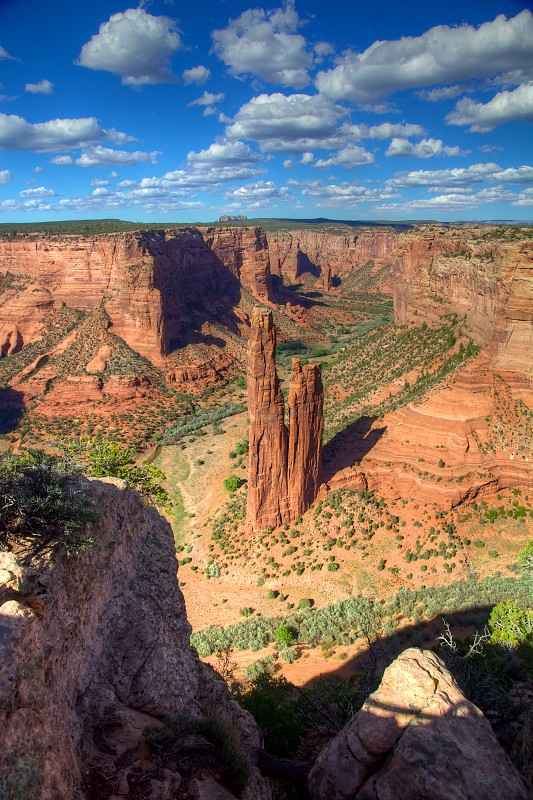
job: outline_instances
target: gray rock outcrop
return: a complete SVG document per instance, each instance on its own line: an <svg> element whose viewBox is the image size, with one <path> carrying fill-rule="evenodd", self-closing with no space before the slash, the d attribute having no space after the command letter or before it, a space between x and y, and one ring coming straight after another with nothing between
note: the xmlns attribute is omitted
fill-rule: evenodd
<svg viewBox="0 0 533 800"><path fill-rule="evenodd" d="M488 722L480 710L466 699L440 659L431 652L412 648L403 652L385 671L381 685L366 701L361 709L320 754L309 776L309 788L313 800L447 800L526 800L528 794L522 779L497 741Z"/></svg>
<svg viewBox="0 0 533 800"><path fill-rule="evenodd" d="M0 785L6 795L41 800L79 800L93 796L86 786L87 775L96 768L106 777L113 776L116 797L128 797L132 767L121 774L121 760L128 750L137 749L140 767L148 757L143 732L147 725L159 726L163 717L184 714L196 717L214 716L230 725L240 752L249 755L250 775L241 797L250 800L268 800L270 793L254 764L254 755L262 740L253 719L234 702L225 685L209 667L202 665L189 643L191 630L176 577L177 568L172 531L168 523L121 480L87 481L88 491L95 500L99 519L94 531L95 543L77 557L59 559L45 571L25 581L37 585L44 612L39 617L12 602L0 610L5 619L11 611L11 623L4 626L4 652L10 656L0 673ZM151 797L172 796L171 787L180 783L180 776L161 769L153 773Z"/></svg>

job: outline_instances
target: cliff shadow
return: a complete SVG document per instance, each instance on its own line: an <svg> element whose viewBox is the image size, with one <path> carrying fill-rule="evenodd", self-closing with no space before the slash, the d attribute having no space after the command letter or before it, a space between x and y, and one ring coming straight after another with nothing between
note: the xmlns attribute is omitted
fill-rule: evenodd
<svg viewBox="0 0 533 800"><path fill-rule="evenodd" d="M376 421L377 417L362 416L346 428L338 433L325 445L323 453L323 480L327 482L333 478L335 474L359 461L371 451L386 431L386 427L372 429L372 425Z"/></svg>
<svg viewBox="0 0 533 800"><path fill-rule="evenodd" d="M311 261L308 255L300 249L297 254L297 274L298 276L304 273L309 273L318 278L322 273L322 268L317 264Z"/></svg>
<svg viewBox="0 0 533 800"><path fill-rule="evenodd" d="M24 399L24 394L10 387L0 388L0 436L15 431L25 412Z"/></svg>
<svg viewBox="0 0 533 800"><path fill-rule="evenodd" d="M191 344L201 344L223 348L227 345L223 337L204 330L205 325L224 326L230 333L239 334L239 318L234 311L241 301L241 285L238 278L209 247L198 230L189 229L166 238L164 231L149 231L143 235L143 248L152 255L154 266L154 285L161 293L163 317L163 336L166 353Z"/></svg>
<svg viewBox="0 0 533 800"><path fill-rule="evenodd" d="M526 775L528 767L523 753L512 751L515 742L529 704L527 689L519 696L509 697L509 686L526 679L527 654L479 643L469 655L476 633L483 634L493 605L474 605L464 609L436 615L426 620L404 626L389 635L382 635L380 622L376 627L364 611L358 626L359 638L367 641L356 655L330 670L327 660L335 658L335 647L343 647L326 634L310 643L303 641L293 646L302 650L308 645L321 644L325 654L324 671L314 676L301 686L290 685L289 691L298 717L302 723L302 738L298 747L298 761L267 759L265 766L259 762L262 773L287 782L294 788L286 796L292 798L310 798L307 786L307 776L318 754L356 714L362 715L360 731L374 727L385 735L385 728L379 728L386 717L391 748L377 756L364 780L381 767L391 755L396 742L411 723L412 718L429 723L444 719L438 703L430 710L423 698L413 697L408 680L387 698L372 698L363 712L362 705L380 684L385 670L406 650L413 647L436 653L453 677L465 699L456 696L445 716L452 721L452 729L458 725L482 724L467 700L480 708L486 716L499 743L507 753L516 755L515 765ZM397 596L398 617L412 616L416 609L400 592ZM456 773L471 781L462 751L456 748L457 762ZM426 764L420 764L421 770L432 770L433 764L429 758ZM451 647L437 640L444 635ZM423 662L414 668L425 671ZM391 735L397 726L398 737ZM398 725L402 716L406 725ZM474 730L466 726L465 732ZM496 768L495 781L499 780Z"/></svg>
<svg viewBox="0 0 533 800"><path fill-rule="evenodd" d="M367 644L353 657L344 661L337 669L327 670L315 676L300 688L304 692L309 691L323 678L357 682L360 704L379 686L385 670L405 649L414 647L435 652L453 676L465 697L479 707L485 714L489 713L491 725L501 744L508 750L511 746L509 724L515 722L529 703L527 691L511 700L509 690L514 683L527 681L527 668L530 653L526 642L514 650L503 647L495 648L486 642L478 646L471 655L467 655L476 633L483 634L494 605L479 605L452 612L444 611L427 620L403 626L390 635L379 633L367 637ZM448 636L444 623L449 627L456 649L438 641L439 636ZM402 616L402 598L398 602L398 614ZM415 609L409 609L406 613L412 614ZM333 653L335 644L328 649ZM329 643L324 641L327 649Z"/></svg>
<svg viewBox="0 0 533 800"><path fill-rule="evenodd" d="M304 283L284 284L281 278L275 274L271 276L272 287L276 301L281 304L288 302L310 309L314 306L324 306L325 302L315 299L322 295L314 290L308 291L303 291Z"/></svg>

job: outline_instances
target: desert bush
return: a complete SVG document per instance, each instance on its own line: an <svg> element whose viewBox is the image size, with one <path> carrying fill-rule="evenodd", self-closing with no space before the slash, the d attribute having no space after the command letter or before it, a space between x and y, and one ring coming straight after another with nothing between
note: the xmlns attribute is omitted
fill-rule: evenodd
<svg viewBox="0 0 533 800"><path fill-rule="evenodd" d="M0 547L6 550L19 550L28 562L45 554L53 555L60 549L64 549L69 556L79 552L94 541L89 531L89 523L95 519L95 508L87 497L78 466L70 459L57 457L38 450L30 450L20 455L0 455Z"/></svg>
<svg viewBox="0 0 533 800"><path fill-rule="evenodd" d="M60 443L61 447L72 457L77 457L80 461L84 472L91 477L116 477L124 480L142 496L151 501L154 505L168 509L172 508L172 500L160 482L165 479L165 474L153 465L143 461L139 466L136 462L137 454L133 447L122 447L108 440L89 437L85 439L80 439L75 442Z"/></svg>
<svg viewBox="0 0 533 800"><path fill-rule="evenodd" d="M239 489L243 482L244 481L232 472L223 482L225 489L229 492L234 492Z"/></svg>

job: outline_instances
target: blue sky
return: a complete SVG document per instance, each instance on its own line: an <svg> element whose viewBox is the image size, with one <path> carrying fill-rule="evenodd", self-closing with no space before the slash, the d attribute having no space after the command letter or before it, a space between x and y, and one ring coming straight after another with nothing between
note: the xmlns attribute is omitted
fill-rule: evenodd
<svg viewBox="0 0 533 800"><path fill-rule="evenodd" d="M0 222L117 217L137 221L210 221L224 213L279 217L326 217L344 219L533 219L533 15L524 2L369 3L314 0L260 5L233 0L200 3L156 0L139 4L105 0L73 3L56 0L0 0Z"/></svg>

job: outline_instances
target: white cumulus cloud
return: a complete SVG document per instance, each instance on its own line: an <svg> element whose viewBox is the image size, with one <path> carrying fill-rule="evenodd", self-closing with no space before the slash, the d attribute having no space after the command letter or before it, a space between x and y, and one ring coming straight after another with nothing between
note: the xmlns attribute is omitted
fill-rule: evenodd
<svg viewBox="0 0 533 800"><path fill-rule="evenodd" d="M47 80L48 79L44 79L38 83L29 83L25 84L25 91L34 94L43 94L47 95L52 94L54 84Z"/></svg>
<svg viewBox="0 0 533 800"><path fill-rule="evenodd" d="M21 117L14 115L0 114L0 149L9 150L31 150L35 152L51 152L79 148L102 140L115 141L132 141L133 138L112 129L101 129L95 117L72 119L56 119L41 123L30 123Z"/></svg>
<svg viewBox="0 0 533 800"><path fill-rule="evenodd" d="M347 110L318 95L294 94L286 96L280 93L262 94L253 98L241 107L227 129L227 135L231 138L247 138L260 142L264 151L279 151L304 152L314 147L333 148L338 146L341 142L336 126L338 121L347 114Z"/></svg>
<svg viewBox="0 0 533 800"><path fill-rule="evenodd" d="M336 68L318 73L316 84L319 91L334 100L348 100L362 104L373 104L399 90L427 87L437 84L453 84L473 78L487 78L503 74L512 74L514 82L530 78L533 71L533 16L529 10L525 10L509 20L502 14L490 22L485 22L477 28L465 24L458 27L442 25L434 27L418 37L403 37L397 40L376 41L362 53L348 52L339 59Z"/></svg>
<svg viewBox="0 0 533 800"><path fill-rule="evenodd" d="M500 167L494 163L490 162L485 164L481 163L474 164L467 167L438 170L424 170L412 171L400 177L390 179L386 182L388 186L400 188L408 188L428 186L455 187L471 186L477 183L490 181L495 172L500 171Z"/></svg>
<svg viewBox="0 0 533 800"><path fill-rule="evenodd" d="M187 160L194 168L231 166L238 165L249 165L254 164L261 160L261 156L250 149L250 147L241 141L233 141L221 140L212 144L206 149L198 152L190 151L187 155Z"/></svg>
<svg viewBox="0 0 533 800"><path fill-rule="evenodd" d="M320 168L336 166L341 166L345 168L350 168L371 163L374 161L374 155L366 150L362 147L351 144L341 149L333 156L326 159L318 159L314 166Z"/></svg>
<svg viewBox="0 0 533 800"><path fill-rule="evenodd" d="M79 58L75 63L93 70L104 70L120 76L124 85L135 86L175 81L171 68L171 57L182 45L175 21L165 16L153 16L140 7L111 15L109 20L101 24L98 32L82 48Z"/></svg>
<svg viewBox="0 0 533 800"><path fill-rule="evenodd" d="M197 66L183 71L182 76L183 80L186 85L193 84L201 85L207 82L211 74L209 69L201 64Z"/></svg>
<svg viewBox="0 0 533 800"><path fill-rule="evenodd" d="M471 84L462 85L460 84L442 87L438 87L430 90L422 90L417 92L417 96L424 100L432 102L438 102L456 98L462 94L465 94L472 91L473 88Z"/></svg>
<svg viewBox="0 0 533 800"><path fill-rule="evenodd" d="M319 181L311 181L300 183L292 180L291 185L298 185L302 187L302 195L313 198L316 207L339 207L344 208L353 206L361 202L378 202L398 196L396 192L390 189L372 188L347 182L343 182L339 184L324 184Z"/></svg>
<svg viewBox="0 0 533 800"><path fill-rule="evenodd" d="M117 150L98 145L87 149L74 161L78 165L84 167L113 166L133 166L139 163L146 162L153 164L157 162L157 158L160 154L159 151L146 152L140 151L129 151Z"/></svg>
<svg viewBox="0 0 533 800"><path fill-rule="evenodd" d="M470 132L486 132L503 123L515 120L524 120L533 121L533 82L519 86L514 90L505 90L498 93L486 104L476 102L470 98L464 98L459 101L453 111L447 115L446 120L449 124L460 126L470 126Z"/></svg>
<svg viewBox="0 0 533 800"><path fill-rule="evenodd" d="M19 196L23 198L37 198L57 196L55 191L51 189L44 187L36 187L36 188L24 190L19 193Z"/></svg>
<svg viewBox="0 0 533 800"><path fill-rule="evenodd" d="M224 93L212 93L205 90L202 96L189 103L190 106L212 106L217 103L223 101L225 96Z"/></svg>
<svg viewBox="0 0 533 800"><path fill-rule="evenodd" d="M246 10L236 19L230 21L228 27L213 31L214 51L235 76L248 74L269 82L295 88L302 88L309 83L309 70L313 62L312 56L306 49L305 38L296 32L301 24L293 2L288 2L283 9L269 10L259 8Z"/></svg>
<svg viewBox="0 0 533 800"><path fill-rule="evenodd" d="M517 199L513 203L513 205L520 206L533 206L533 188L529 188L531 189L526 189L518 195Z"/></svg>
<svg viewBox="0 0 533 800"><path fill-rule="evenodd" d="M407 157L415 157L425 159L437 156L455 156L462 154L459 146L452 147L443 145L442 140L433 138L423 139L417 143L410 142L408 139L394 137L392 140L385 154L386 156Z"/></svg>
<svg viewBox="0 0 533 800"><path fill-rule="evenodd" d="M273 181L259 181L255 183L246 185L228 191L225 195L225 199L232 201L235 207L261 208L270 206L278 201L288 201L292 199L290 191L288 187L280 187L279 189Z"/></svg>
<svg viewBox="0 0 533 800"><path fill-rule="evenodd" d="M6 184L12 180L12 173L8 170L0 170L0 185L4 185Z"/></svg>

